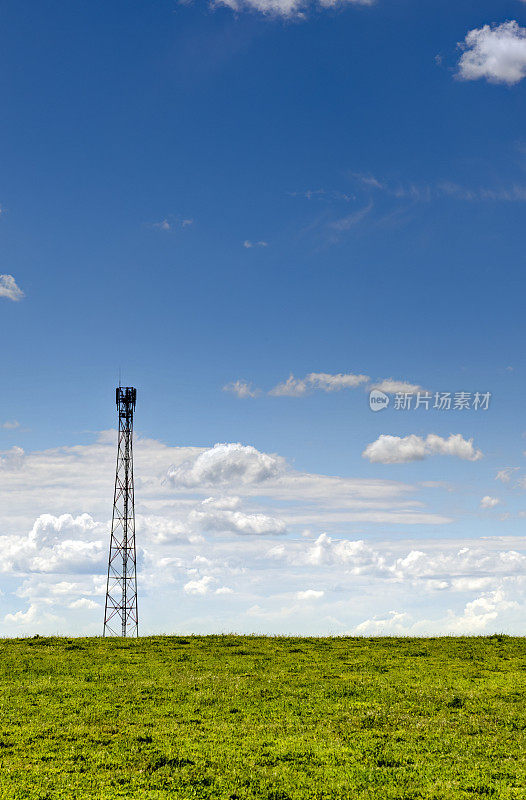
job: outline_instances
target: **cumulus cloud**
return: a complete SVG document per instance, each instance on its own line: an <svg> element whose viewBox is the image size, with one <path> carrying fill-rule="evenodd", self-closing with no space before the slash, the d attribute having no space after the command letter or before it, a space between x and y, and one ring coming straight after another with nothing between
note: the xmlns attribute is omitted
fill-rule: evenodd
<svg viewBox="0 0 526 800"><path fill-rule="evenodd" d="M253 242L249 240L245 240L243 243L244 248L249 249L251 249L255 247L267 247L268 243L267 242L262 240L254 242Z"/></svg>
<svg viewBox="0 0 526 800"><path fill-rule="evenodd" d="M266 632L343 633L352 625L380 613L385 616L378 598L395 585L404 604L414 583L419 592L440 592L440 600L455 591L484 592L495 590L495 577L524 574L524 557L509 550L503 556L430 553L426 546L391 549L394 542L372 547L364 541L354 542L356 526L375 525L402 526L402 537L414 525L446 524L452 520L427 509L418 495L422 488L393 480L349 478L303 473L286 466L284 460L238 444L208 448L175 447L138 437L135 444L137 488L136 499L140 589L144 607L159 610L157 631L174 629L170 610L178 603L181 631L209 632L226 627L251 632L254 620L245 614L247 603L270 607L273 594L282 603L284 585L294 596L295 612L266 612L261 618ZM33 632L68 632L79 629L91 636L101 633L98 612L79 600L103 603L107 562L116 435L113 430L97 438L93 443L24 454L18 468L16 453L10 467L2 466L3 503L0 512L0 532L11 531L0 539L0 569L9 576L3 601L4 611L20 621L5 622L9 635L20 629L33 604ZM214 610L196 611L195 600L203 593L225 609L220 621ZM322 612L314 618L308 610L317 598L296 598L297 591L323 591ZM174 464L176 481L164 480L168 464ZM341 597L353 598L358 593L359 605L340 605ZM376 598L370 608L361 601L363 590ZM63 509L89 509L89 514L64 514ZM309 540L300 536L307 527L312 533ZM341 624L332 621L341 608ZM16 598L25 597L23 608ZM50 612L61 614L51 621Z"/></svg>
<svg viewBox="0 0 526 800"><path fill-rule="evenodd" d="M482 509L490 509L496 507L500 503L500 499L487 495L482 498L480 505Z"/></svg>
<svg viewBox="0 0 526 800"><path fill-rule="evenodd" d="M260 390L252 386L252 384L244 380L239 380L239 379L223 386L223 391L235 394L241 399L254 398L261 394Z"/></svg>
<svg viewBox="0 0 526 800"><path fill-rule="evenodd" d="M190 488L207 485L234 484L257 484L278 477L284 468L284 461L280 457L260 452L252 446L245 446L239 443L223 443L201 453L194 458L178 466L173 466L168 470L167 477L172 484Z"/></svg>
<svg viewBox="0 0 526 800"><path fill-rule="evenodd" d="M9 274L0 274L0 296L13 301L19 301L25 296L23 291L18 286L13 276Z"/></svg>
<svg viewBox="0 0 526 800"><path fill-rule="evenodd" d="M431 455L448 455L471 461L476 461L483 457L482 452L474 448L472 439L468 440L464 439L461 434L451 434L447 439L431 433L425 438L412 434L405 437L401 437L389 435L380 435L378 439L367 446L361 455L373 463L403 463L422 460Z"/></svg>
<svg viewBox="0 0 526 800"><path fill-rule="evenodd" d="M297 592L297 598L300 600L314 600L319 599L324 596L324 590L317 590L309 589L307 590Z"/></svg>
<svg viewBox="0 0 526 800"><path fill-rule="evenodd" d="M224 510L216 508L204 511L196 510L191 512L189 520L200 530L218 532L227 532L248 535L277 535L286 533L286 525L282 520L260 513L245 513L240 511Z"/></svg>
<svg viewBox="0 0 526 800"><path fill-rule="evenodd" d="M239 497L228 497L216 499L212 497L208 497L199 508L195 508L189 515L189 522L199 530L206 531L214 531L220 533L232 533L262 535L273 535L286 533L287 527L282 520L263 514L251 514L235 510L239 504Z"/></svg>
<svg viewBox="0 0 526 800"><path fill-rule="evenodd" d="M107 533L107 527L95 522L87 513L74 517L70 514L64 514L57 517L49 514L43 514L37 518L28 536L0 536L0 572L78 573L88 573L103 572L106 566L107 552L107 543L100 538L93 539Z"/></svg>
<svg viewBox="0 0 526 800"><path fill-rule="evenodd" d="M438 550L429 546L424 550L410 549L399 554L388 544L374 546L361 540L349 540L321 534L313 543L286 541L271 548L268 552L269 559L287 562L304 570L309 566L316 567L316 573L340 568L353 577L360 577L368 580L381 579L394 583L424 585L433 590L448 588L458 591L470 591L482 588L487 584L480 582L497 578L522 577L526 564L526 556L515 550L500 550L496 552L475 543L461 547L443 544Z"/></svg>
<svg viewBox="0 0 526 800"><path fill-rule="evenodd" d="M285 382L279 384L270 390L269 394L273 396L300 396L304 395L310 391L319 390L326 392L331 392L355 388L369 381L369 377L365 375L348 373L331 374L327 373L311 373L303 378L296 378L292 373Z"/></svg>
<svg viewBox="0 0 526 800"><path fill-rule="evenodd" d="M204 576L201 578L187 582L184 586L185 593L192 595L207 595L215 580L212 576Z"/></svg>
<svg viewBox="0 0 526 800"><path fill-rule="evenodd" d="M88 598L83 597L73 601L69 604L69 608L74 609L85 609L90 610L99 609L101 605Z"/></svg>
<svg viewBox="0 0 526 800"><path fill-rule="evenodd" d="M196 543L202 541L202 537L198 536L192 531L181 521L168 516L154 515L145 515L139 514L136 518L136 534L140 539L152 542L156 544L177 544Z"/></svg>
<svg viewBox="0 0 526 800"><path fill-rule="evenodd" d="M410 619L410 615L404 612L390 611L387 617L381 618L374 618L365 620L359 624L354 629L354 633L360 636L373 636L381 634L394 635L404 635L407 631L407 626Z"/></svg>
<svg viewBox="0 0 526 800"><path fill-rule="evenodd" d="M449 635L481 634L490 630L501 630L500 623L498 629L496 624L499 619L503 619L503 614L512 610L520 610L521 606L516 600L510 599L501 587L484 593L466 603L461 613L457 613L451 609L447 610L445 615L436 619L416 619L408 612L391 611L383 617L374 617L363 621L354 628L353 633L360 635L420 635L424 632L428 634Z"/></svg>
<svg viewBox="0 0 526 800"><path fill-rule="evenodd" d="M214 0L214 5L218 6L221 5L226 6L237 12L244 11L252 11L261 13L268 16L285 17L291 17L304 16L306 11L311 4L308 0ZM318 4L320 8L326 8L338 6L353 5L363 5L368 6L373 4L375 0L318 0Z"/></svg>
<svg viewBox="0 0 526 800"><path fill-rule="evenodd" d="M508 21L498 25L485 25L481 28L469 31L463 43L459 43L459 47L464 51L459 62L458 76L464 80L471 80L484 79L493 83L504 83L510 85L516 84L526 76L526 29L520 27L516 21Z"/></svg>

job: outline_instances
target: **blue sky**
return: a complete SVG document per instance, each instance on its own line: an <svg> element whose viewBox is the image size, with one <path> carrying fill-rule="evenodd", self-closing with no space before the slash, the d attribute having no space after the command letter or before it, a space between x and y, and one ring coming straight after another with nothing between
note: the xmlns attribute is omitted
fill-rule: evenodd
<svg viewBox="0 0 526 800"><path fill-rule="evenodd" d="M315 4L291 0L244 0L213 3L133 2L3 4L0 16L1 147L0 224L0 333L2 340L0 419L0 537L11 554L2 564L0 634L72 629L82 616L83 631L100 629L101 571L111 506L114 439L106 432L115 426L114 387L119 378L138 389L136 428L145 454L137 495L142 523L144 617L150 630L261 630L267 632L428 632L508 630L523 633L525 517L524 222L526 194L526 2L429 3L412 0ZM395 410L369 411L368 391L390 378L414 391L492 393L488 411ZM252 450L219 450L225 464L219 483L203 468L199 484L168 476L170 467L217 456L216 443L239 443L277 460L276 474L251 479ZM347 545L358 540L373 548L359 593L354 582L361 568ZM393 566L412 552L426 553L431 566L413 571ZM163 563L164 613L147 583ZM467 540L478 554L469 568L457 554ZM307 378L311 376L367 376L352 389L344 379ZM398 517L397 496L420 518ZM58 580L73 587L57 599L49 593ZM344 499L356 490L363 516ZM244 463L242 473L229 472L234 456ZM293 388L268 394L293 375ZM333 505L315 495L325 485ZM79 558L63 556L71 540ZM326 485L327 475L350 483ZM430 612L418 606L425 594ZM372 599L362 609L362 591Z"/></svg>

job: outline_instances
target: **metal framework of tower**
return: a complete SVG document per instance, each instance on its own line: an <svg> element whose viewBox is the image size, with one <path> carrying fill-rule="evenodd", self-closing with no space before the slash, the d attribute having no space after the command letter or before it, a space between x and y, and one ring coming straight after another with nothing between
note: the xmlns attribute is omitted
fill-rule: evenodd
<svg viewBox="0 0 526 800"><path fill-rule="evenodd" d="M119 425L116 472L108 568L103 636L138 637L138 618L135 533L133 458L132 440L133 436L133 420L136 401L136 389L132 387L119 387L115 390Z"/></svg>

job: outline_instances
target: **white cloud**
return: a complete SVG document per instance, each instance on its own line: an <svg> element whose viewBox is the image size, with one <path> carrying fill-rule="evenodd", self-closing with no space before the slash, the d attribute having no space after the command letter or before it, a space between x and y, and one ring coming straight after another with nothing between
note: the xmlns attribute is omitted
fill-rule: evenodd
<svg viewBox="0 0 526 800"><path fill-rule="evenodd" d="M255 247L267 247L268 243L265 241L260 240L260 241L253 242L249 240L245 240L243 243L243 247L247 249L251 249Z"/></svg>
<svg viewBox="0 0 526 800"><path fill-rule="evenodd" d="M480 505L482 509L489 509L493 508L499 504L500 504L500 499L487 495L482 498Z"/></svg>
<svg viewBox="0 0 526 800"><path fill-rule="evenodd" d="M425 438L412 434L405 437L401 437L389 435L380 435L376 441L369 444L361 455L373 463L403 463L421 460L432 455L448 455L471 461L479 460L483 455L481 451L474 448L472 439L468 440L464 439L461 434L452 434L446 439L435 434L430 434Z"/></svg>
<svg viewBox="0 0 526 800"><path fill-rule="evenodd" d="M13 470L20 470L24 464L25 458L25 453L23 449L17 446L14 446L6 451L0 451L0 469Z"/></svg>
<svg viewBox="0 0 526 800"><path fill-rule="evenodd" d="M388 378L374 384L371 388L388 393L396 394L397 393L415 393L423 391L422 387L405 381Z"/></svg>
<svg viewBox="0 0 526 800"><path fill-rule="evenodd" d="M463 43L459 43L459 47L464 51L459 62L458 76L464 80L471 80L484 79L493 83L504 83L511 85L518 83L526 76L526 29L520 27L516 21L508 21L496 26L485 25L479 29L474 29L468 32Z"/></svg>
<svg viewBox="0 0 526 800"><path fill-rule="evenodd" d="M485 593L466 603L461 614L456 613L452 609L448 609L445 615L436 619L415 619L413 615L407 612L391 611L383 618L375 617L366 620L356 626L352 632L358 635L465 635L481 634L491 631L501 631L503 615L511 610L521 611L521 605L515 600L509 599L503 589L499 588Z"/></svg>
<svg viewBox="0 0 526 800"><path fill-rule="evenodd" d="M214 6L224 5L235 11L255 11L269 16L284 17L304 17L306 10L310 7L311 3L307 0L214 0ZM373 4L375 0L318 0L318 3L321 8L326 8L351 4L356 5L364 5L368 6Z"/></svg>
<svg viewBox="0 0 526 800"><path fill-rule="evenodd" d="M2 425L3 428L7 430L12 430L16 429L20 427L20 423L16 420L6 420Z"/></svg>
<svg viewBox="0 0 526 800"><path fill-rule="evenodd" d="M37 618L40 608L35 604L31 604L26 611L18 611L14 613L7 613L4 618L5 622L25 625L34 622Z"/></svg>
<svg viewBox="0 0 526 800"><path fill-rule="evenodd" d="M495 622L501 612L515 608L519 608L517 601L507 599L502 589L498 589L482 595L466 604L463 614L459 616L450 613L449 620L450 629L452 633L460 634L469 633L469 634L480 633L487 629L488 625Z"/></svg>
<svg viewBox="0 0 526 800"><path fill-rule="evenodd" d="M25 296L23 291L18 286L13 276L8 274L0 274L0 297L4 297L13 301L19 301Z"/></svg>
<svg viewBox="0 0 526 800"><path fill-rule="evenodd" d="M225 496L220 498L208 497L201 502L203 506L211 507L216 509L229 510L235 510L241 505L241 499L237 496Z"/></svg>
<svg viewBox="0 0 526 800"><path fill-rule="evenodd" d="M380 599L398 587L389 607L405 611L415 585L418 596L439 595L442 607L453 592L493 592L497 580L523 575L526 563L515 541L506 548L498 541L499 554L482 552L450 553L447 544L400 544L401 538L418 536L418 525L447 525L452 518L427 508L421 498L422 486L390 480L350 478L304 473L287 466L284 459L238 444L208 448L175 447L138 437L135 442L137 536L140 593L147 618L156 609L157 631L172 629L170 609L177 605L180 630L186 633L232 629L253 632L255 619L245 612L251 604L270 609L258 618L265 632L342 633L365 618L387 617ZM71 606L82 598L103 604L109 539L116 433L110 430L90 444L30 452L2 466L3 501L0 510L0 535L0 570L4 572L3 613L26 615L34 604L32 632L100 634L101 618L95 609ZM325 592L318 616L308 612L310 602L296 598L296 592L308 590ZM370 545L363 540L371 528L375 535L385 530L394 542ZM284 587L294 598L295 610L273 610L273 604L282 604ZM24 629L23 617L5 622L6 636ZM194 604L203 591L215 603ZM168 464L173 464L176 480L165 480ZM306 529L312 532L309 539L301 536Z"/></svg>
<svg viewBox="0 0 526 800"><path fill-rule="evenodd" d="M226 586L224 586L215 590L215 594L220 595L229 595L234 593L232 589Z"/></svg>
<svg viewBox="0 0 526 800"><path fill-rule="evenodd" d="M297 592L297 598L300 600L314 600L319 599L324 596L324 590L317 590L309 589L307 590Z"/></svg>
<svg viewBox="0 0 526 800"><path fill-rule="evenodd" d="M183 229L192 225L194 220L190 218L182 218L171 215L157 222L150 223L148 227L167 232L178 228Z"/></svg>
<svg viewBox="0 0 526 800"><path fill-rule="evenodd" d="M69 604L69 608L74 609L84 609L91 610L98 609L102 606L94 601L87 598L83 597L73 601Z"/></svg>
<svg viewBox="0 0 526 800"><path fill-rule="evenodd" d="M358 635L369 636L380 635L384 634L391 635L404 635L407 631L407 624L410 618L408 614L395 611L390 611L386 618L375 618L366 620L359 624L354 629L354 633Z"/></svg>
<svg viewBox="0 0 526 800"><path fill-rule="evenodd" d="M259 389L253 387L252 384L244 380L237 380L223 386L223 391L234 393L241 399L254 398L260 395L261 393Z"/></svg>
<svg viewBox="0 0 526 800"><path fill-rule="evenodd" d="M269 394L273 396L300 396L304 395L310 391L319 390L327 392L339 391L343 389L350 389L355 388L365 383L369 380L368 376L364 375L348 373L331 374L327 373L311 373L303 378L297 378L291 374L285 382L279 384L269 391Z"/></svg>
<svg viewBox="0 0 526 800"><path fill-rule="evenodd" d="M168 231L172 229L172 224L166 219L164 219L159 222L153 223L152 223L151 227L159 229L159 230Z"/></svg>
<svg viewBox="0 0 526 800"><path fill-rule="evenodd" d="M190 581L184 585L184 590L187 594L194 595L206 595L210 590L211 586L214 582L214 578L210 576L203 576L202 578L195 580Z"/></svg>
<svg viewBox="0 0 526 800"><path fill-rule="evenodd" d="M519 467L509 467L501 470L497 472L495 479L503 483L509 483L514 472L520 469Z"/></svg>
<svg viewBox="0 0 526 800"><path fill-rule="evenodd" d="M168 516L156 515L146 515L138 514L136 517L136 533L138 538L157 544L179 544L194 543L202 541L202 537L195 534L180 520L174 519Z"/></svg>
<svg viewBox="0 0 526 800"><path fill-rule="evenodd" d="M283 521L261 513L251 514L235 511L213 509L209 511L194 510L190 515L190 521L201 530L205 531L226 532L249 535L278 535L286 533L286 526Z"/></svg>
<svg viewBox="0 0 526 800"><path fill-rule="evenodd" d="M93 535L100 536L108 531L107 527L95 522L87 513L74 517L70 514L64 514L58 517L48 514L38 516L28 536L0 536L0 572L8 572L75 573L87 573L104 572L107 561L107 543L100 538L93 540Z"/></svg>
<svg viewBox="0 0 526 800"><path fill-rule="evenodd" d="M239 443L215 444L215 446L178 466L173 466L168 470L167 477L172 484L189 488L213 484L217 485L230 483L249 484L254 483L258 484L278 476L284 470L284 462L280 457L260 452L252 446L245 446Z"/></svg>

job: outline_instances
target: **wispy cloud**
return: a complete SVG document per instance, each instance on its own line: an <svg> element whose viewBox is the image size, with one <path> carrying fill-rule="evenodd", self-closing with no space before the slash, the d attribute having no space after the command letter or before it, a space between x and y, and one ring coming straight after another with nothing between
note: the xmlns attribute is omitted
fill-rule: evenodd
<svg viewBox="0 0 526 800"><path fill-rule="evenodd" d="M505 484L510 482L514 472L518 471L520 467L508 467L498 471L495 479Z"/></svg>
<svg viewBox="0 0 526 800"><path fill-rule="evenodd" d="M15 302L19 301L25 296L24 293L17 284L13 276L9 274L0 274L0 296Z"/></svg>
<svg viewBox="0 0 526 800"><path fill-rule="evenodd" d="M310 190L291 192L287 193L292 197L299 197L304 198L310 201L315 199L329 201L337 201L350 202L356 199L356 195L347 193L336 190L319 189L317 190Z"/></svg>
<svg viewBox="0 0 526 800"><path fill-rule="evenodd" d="M297 378L291 374L287 380L277 385L268 392L273 396L284 396L295 397L304 395L315 390L320 390L326 392L331 392L355 388L368 382L370 377L364 375L348 373L331 374L327 373L311 373L303 378Z"/></svg>
<svg viewBox="0 0 526 800"><path fill-rule="evenodd" d="M400 393L413 394L424 391L421 385L404 380L391 378L380 379L373 383L368 375L351 373L331 373L313 372L302 377L298 377L291 373L287 379L279 383L266 392L269 396L280 397L300 397L310 394L315 391L322 391L328 393L360 387L368 390L375 389L391 394ZM243 379L239 379L222 386L223 391L232 393L243 399L257 397L262 394L262 390L256 387L250 382Z"/></svg>
<svg viewBox="0 0 526 800"><path fill-rule="evenodd" d="M250 249L256 247L267 247L268 243L267 242L262 240L254 242L253 242L249 240L245 240L243 243L243 247L247 249Z"/></svg>
<svg viewBox="0 0 526 800"><path fill-rule="evenodd" d="M191 226L195 221L191 218L183 218L171 215L169 215L158 222L148 223L148 227L158 230L167 232L179 229L183 229Z"/></svg>
<svg viewBox="0 0 526 800"><path fill-rule="evenodd" d="M13 430L19 428L20 428L20 423L16 420L7 420L2 424L2 428L6 429L7 430Z"/></svg>
<svg viewBox="0 0 526 800"><path fill-rule="evenodd" d="M311 8L323 9L356 5L370 6L374 4L375 0L320 0L316 3L311 2L311 0L213 0L213 5L218 6L226 6L237 12L246 11L258 12L270 17L305 17L307 11Z"/></svg>
<svg viewBox="0 0 526 800"><path fill-rule="evenodd" d="M237 380L223 386L223 391L235 394L241 399L250 398L254 398L260 395L261 391L245 380Z"/></svg>
<svg viewBox="0 0 526 800"><path fill-rule="evenodd" d="M414 182L400 182L394 183L384 180L380 180L372 176L351 173L351 178L368 191L382 193L397 199L426 203L443 198L452 197L467 201L526 202L526 185L514 184L510 186L490 187L467 187L452 181L446 180L433 184L418 184Z"/></svg>
<svg viewBox="0 0 526 800"><path fill-rule="evenodd" d="M346 231L359 224L369 215L373 208L374 204L372 200L362 208L357 210L346 216L331 222L330 227L338 231Z"/></svg>

